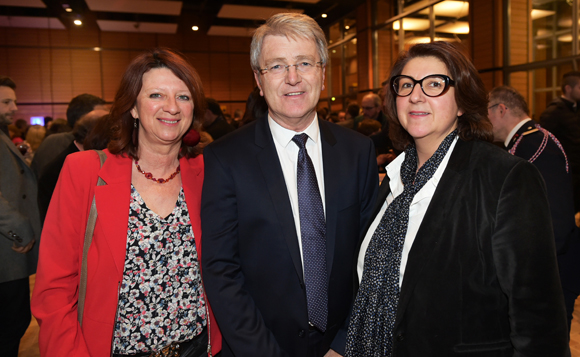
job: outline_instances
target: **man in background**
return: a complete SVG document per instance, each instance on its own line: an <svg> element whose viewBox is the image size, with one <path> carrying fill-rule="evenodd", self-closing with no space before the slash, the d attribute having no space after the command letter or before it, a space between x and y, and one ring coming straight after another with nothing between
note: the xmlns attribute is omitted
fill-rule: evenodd
<svg viewBox="0 0 580 357"><path fill-rule="evenodd" d="M382 111L381 98L377 94L373 93L369 93L364 96L361 103L362 114L358 116L354 119L354 125L353 129L357 130L360 122L365 119L369 119L378 121L383 128L387 123L386 117Z"/></svg>
<svg viewBox="0 0 580 357"><path fill-rule="evenodd" d="M530 119L528 106L522 95L513 88L507 86L495 87L489 94L488 116L493 125L494 139L503 143L510 153L529 161L537 167L545 181L552 219L561 282L564 294L568 320L568 327L570 327L575 301L580 292L580 244L579 231L575 224L574 215L574 205L572 191L572 176L570 172L566 154L557 140L550 132L542 128Z"/></svg>
<svg viewBox="0 0 580 357"><path fill-rule="evenodd" d="M575 212L580 212L580 111L578 107L578 102L580 99L580 71L567 72L563 75L561 87L562 93L560 97L554 99L540 116L540 123L542 127L551 132L561 143L567 155L571 167L574 197L574 204Z"/></svg>
<svg viewBox="0 0 580 357"><path fill-rule="evenodd" d="M36 152L31 164L31 167L37 178L42 176L47 165L52 161L74 141L74 137L71 131L48 136L39 147ZM67 109L67 120L70 128L74 128L76 121L86 114L96 109L108 110L103 99L90 94L81 94L72 99Z"/></svg>
<svg viewBox="0 0 580 357"><path fill-rule="evenodd" d="M26 163L22 155L7 135L7 126L12 123L14 114L17 110L15 89L16 85L10 78L0 75L0 351L2 356L11 357L17 357L20 340L31 321L29 280L29 276L35 273L37 264L40 233L40 224L36 198L37 192L35 175Z"/></svg>
<svg viewBox="0 0 580 357"><path fill-rule="evenodd" d="M227 122L223 115L223 113L219 104L215 99L211 98L206 98L206 102L207 108L203 120L203 127L206 132L211 135L214 141L229 133L235 130L235 128Z"/></svg>

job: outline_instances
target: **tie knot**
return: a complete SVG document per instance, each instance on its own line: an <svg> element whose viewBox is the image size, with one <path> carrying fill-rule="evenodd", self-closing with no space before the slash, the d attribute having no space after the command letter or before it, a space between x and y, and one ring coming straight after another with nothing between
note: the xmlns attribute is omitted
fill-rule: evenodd
<svg viewBox="0 0 580 357"><path fill-rule="evenodd" d="M292 140L293 141L296 143L301 150L305 148L306 142L308 139L308 135L304 133L296 135L295 135Z"/></svg>

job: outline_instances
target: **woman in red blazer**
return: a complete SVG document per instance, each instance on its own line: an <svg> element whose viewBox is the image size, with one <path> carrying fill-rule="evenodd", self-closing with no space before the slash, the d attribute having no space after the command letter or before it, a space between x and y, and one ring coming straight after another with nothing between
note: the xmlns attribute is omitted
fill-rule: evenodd
<svg viewBox="0 0 580 357"><path fill-rule="evenodd" d="M175 350L178 356L215 356L221 349L221 336L206 299L201 277L201 246L200 203L203 174L203 161L196 146L182 142L185 135L203 113L204 94L198 74L183 58L170 50L156 49L140 55L131 63L122 80L111 111L115 136L106 151L107 159L102 168L97 154L91 151L70 155L65 163L48 212L44 227L35 289L32 298L32 310L40 324L39 345L42 356L155 356L161 351ZM98 215L87 262L87 286L82 325L78 322L78 292L85 228L94 196ZM106 185L96 187L99 176Z"/></svg>

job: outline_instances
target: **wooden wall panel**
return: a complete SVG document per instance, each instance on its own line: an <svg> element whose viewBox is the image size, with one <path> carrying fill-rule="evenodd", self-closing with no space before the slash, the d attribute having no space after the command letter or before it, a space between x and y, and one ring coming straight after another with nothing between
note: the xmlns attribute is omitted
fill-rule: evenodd
<svg viewBox="0 0 580 357"><path fill-rule="evenodd" d="M157 46L161 47L165 47L173 49L179 49L183 48L183 38L181 35L159 34L157 36Z"/></svg>
<svg viewBox="0 0 580 357"><path fill-rule="evenodd" d="M7 59L9 64L9 71L7 75L12 78L17 85L18 93L17 92L18 101L23 102L37 102L42 95L40 78L41 78L39 62L39 53L36 49L22 48L14 48L11 52Z"/></svg>
<svg viewBox="0 0 580 357"><path fill-rule="evenodd" d="M528 26L530 10L528 8L528 0L511 0L511 7L510 44L510 61L509 65L514 65L527 63L529 59L528 57L529 39Z"/></svg>
<svg viewBox="0 0 580 357"><path fill-rule="evenodd" d="M96 31L91 31L79 28L75 28L70 31L70 45L73 47L98 47L100 44L99 33Z"/></svg>
<svg viewBox="0 0 580 357"><path fill-rule="evenodd" d="M100 53L96 51L78 50L71 50L72 72L72 85L73 97L85 93L92 94L103 98L103 92L101 82L101 68Z"/></svg>
<svg viewBox="0 0 580 357"><path fill-rule="evenodd" d="M492 68L495 66L494 57L498 44L495 39L495 28L497 19L493 2L489 0L476 0L471 2L470 14L471 24L470 34L472 38L471 55L474 65L479 69Z"/></svg>
<svg viewBox="0 0 580 357"><path fill-rule="evenodd" d="M133 49L137 49L140 53L142 49L149 49L157 47L157 40L155 34L145 33L129 33L128 36L129 41L128 48Z"/></svg>
<svg viewBox="0 0 580 357"><path fill-rule="evenodd" d="M183 35L183 40L182 42L183 46L182 50L188 52L186 51L199 52L206 52L210 51L210 42L213 40L208 36L198 33L191 31L193 32ZM249 52L249 46L248 49Z"/></svg>
<svg viewBox="0 0 580 357"><path fill-rule="evenodd" d="M100 34L101 42L100 46L104 48L117 49L125 49L129 48L129 34L120 32L101 32Z"/></svg>
<svg viewBox="0 0 580 357"><path fill-rule="evenodd" d="M72 81L72 67L70 50L66 49L52 49L52 84L53 98L54 102L61 102L68 103L73 98Z"/></svg>
<svg viewBox="0 0 580 357"><path fill-rule="evenodd" d="M228 37L220 36L212 36L212 37L209 42L209 51L214 53L223 52L228 52L229 50L229 42ZM249 46L248 48L248 53L249 51Z"/></svg>
<svg viewBox="0 0 580 357"><path fill-rule="evenodd" d="M132 58L130 56L128 51L101 51L102 61L102 69L103 87L104 95L103 99L108 102L112 102L118 89L119 84L124 73Z"/></svg>
<svg viewBox="0 0 580 357"><path fill-rule="evenodd" d="M47 30L48 34L48 43L44 44L53 47L69 47L70 45L69 32L68 30Z"/></svg>
<svg viewBox="0 0 580 357"><path fill-rule="evenodd" d="M42 116L65 117L67 104L74 96L84 93L88 93L103 97L109 103L113 101L121 78L131 60L144 50L160 46L173 48L183 53L199 73L206 95L224 102L229 111L245 108L245 102L254 85L253 78L249 62L250 38L211 37L196 33L172 36L141 33L114 33L94 31L87 29L56 30L0 28L0 75L9 75L18 83L17 93L20 103L29 103L21 107L18 114L27 119L31 116ZM100 47L102 51L95 51L93 47ZM20 41L27 41L25 48Z"/></svg>
<svg viewBox="0 0 580 357"><path fill-rule="evenodd" d="M52 92L52 85L53 81L51 69L51 64L52 62L50 49L42 48L38 50L39 54L38 63L40 70L40 86L41 94L40 98L36 98L36 101L47 103L53 103Z"/></svg>
<svg viewBox="0 0 580 357"><path fill-rule="evenodd" d="M235 100L246 101L253 85L253 73L250 66L249 56L246 54L229 54L229 67L230 100Z"/></svg>
<svg viewBox="0 0 580 357"><path fill-rule="evenodd" d="M10 28L7 32L7 37L6 41L7 45L22 46L22 45L33 46L37 46L39 45L38 41L38 37L37 32L40 30L34 29L22 29Z"/></svg>
<svg viewBox="0 0 580 357"><path fill-rule="evenodd" d="M206 94L206 96L210 96L218 101L223 100L230 100L230 81L228 69L230 65L229 56L222 53L209 53L210 65L210 78L211 92Z"/></svg>

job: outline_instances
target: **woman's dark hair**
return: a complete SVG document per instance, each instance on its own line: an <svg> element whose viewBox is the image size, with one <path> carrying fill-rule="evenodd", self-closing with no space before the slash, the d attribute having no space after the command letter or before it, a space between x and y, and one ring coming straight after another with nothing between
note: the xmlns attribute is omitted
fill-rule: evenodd
<svg viewBox="0 0 580 357"><path fill-rule="evenodd" d="M166 48L157 48L141 54L134 59L128 67L123 76L113 104L111 108L110 116L112 135L112 139L108 146L111 153L116 154L125 154L138 161L138 128L134 128L134 119L130 112L135 105L142 86L142 78L145 73L154 68L166 68L172 71L174 75L184 82L192 96L194 107L192 126L205 114L205 97L199 76L195 70L181 54ZM194 157L200 153L197 147L188 146L182 142L179 157Z"/></svg>
<svg viewBox="0 0 580 357"><path fill-rule="evenodd" d="M260 95L260 89L256 86L250 94L247 100L246 104L246 108L243 116L241 120L241 125L244 125L255 120L260 119L265 116L268 112L268 106L263 96Z"/></svg>
<svg viewBox="0 0 580 357"><path fill-rule="evenodd" d="M419 57L435 57L445 64L451 79L455 81L455 99L458 107L463 113L458 119L458 130L460 138L465 141L476 140L493 141L492 125L487 116L487 99L485 87L476 69L470 61L454 44L438 41L430 43L413 45L407 52L400 55L391 70L389 79L401 74L404 67L410 60ZM386 109L389 122L389 135L396 149L402 150L413 141L412 137L401 125L398 118L396 106L396 95L391 87L386 94Z"/></svg>

